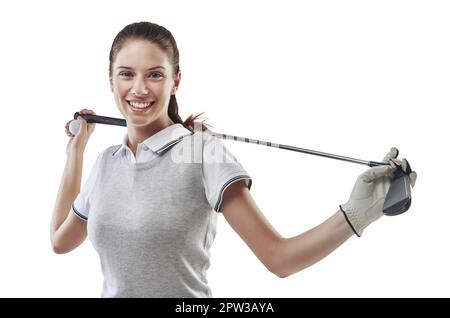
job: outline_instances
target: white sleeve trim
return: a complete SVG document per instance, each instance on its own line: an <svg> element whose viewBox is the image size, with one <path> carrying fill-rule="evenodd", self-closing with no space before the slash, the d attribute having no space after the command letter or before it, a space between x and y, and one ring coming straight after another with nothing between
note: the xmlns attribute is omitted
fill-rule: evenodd
<svg viewBox="0 0 450 318"><path fill-rule="evenodd" d="M214 207L214 211L216 212L220 212L220 206L222 202L224 192L227 188L229 186L233 183L240 180L248 180L248 189L250 190L252 184L252 180L250 176L248 175L241 175L233 177L226 182L225 183L222 187L219 193L218 199Z"/></svg>

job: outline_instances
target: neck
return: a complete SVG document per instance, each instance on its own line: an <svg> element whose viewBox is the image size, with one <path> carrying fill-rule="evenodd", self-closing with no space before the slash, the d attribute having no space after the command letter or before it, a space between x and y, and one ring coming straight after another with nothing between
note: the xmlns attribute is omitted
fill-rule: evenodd
<svg viewBox="0 0 450 318"><path fill-rule="evenodd" d="M136 157L137 145L141 143L147 139L154 135L160 131L174 124L174 123L169 117L168 119L160 122L155 122L149 125L145 126L139 126L129 125L127 126L128 134L128 140L127 145L131 150Z"/></svg>

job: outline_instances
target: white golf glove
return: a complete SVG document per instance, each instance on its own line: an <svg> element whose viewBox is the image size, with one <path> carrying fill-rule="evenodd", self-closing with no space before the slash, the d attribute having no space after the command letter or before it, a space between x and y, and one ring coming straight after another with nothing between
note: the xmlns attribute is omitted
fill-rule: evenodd
<svg viewBox="0 0 450 318"><path fill-rule="evenodd" d="M390 152L384 157L383 162L390 163L390 165L380 166L373 167L361 174L357 179L349 199L347 203L340 205L340 208L350 226L357 236L360 237L367 226L374 221L380 218L383 214L383 206L393 175L396 170L401 168L404 172L409 174L411 185L414 186L417 177L416 173L412 171L406 159L400 160L396 159L399 152L396 148L391 148Z"/></svg>

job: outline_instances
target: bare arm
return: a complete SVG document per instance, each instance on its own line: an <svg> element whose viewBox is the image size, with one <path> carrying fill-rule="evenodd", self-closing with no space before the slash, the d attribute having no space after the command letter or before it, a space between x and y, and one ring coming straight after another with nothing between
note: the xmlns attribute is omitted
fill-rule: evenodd
<svg viewBox="0 0 450 318"><path fill-rule="evenodd" d="M75 215L72 210L71 206L80 191L83 161L83 152L73 152L68 154L64 171L57 196L51 223L51 240L53 251L58 254L62 253L66 253L74 249L84 241L87 235L87 229L86 222Z"/></svg>
<svg viewBox="0 0 450 318"><path fill-rule="evenodd" d="M54 210L50 227L50 238L54 252L60 254L69 252L81 244L86 239L87 233L87 226L85 221L76 216L72 209L72 204L80 192L81 176L83 169L83 160L84 150L88 141L94 130L96 124L92 123L88 124L80 115L77 120L80 125L80 129L76 136L69 131L70 120L66 124L66 133L70 138L66 149L67 157L66 164L59 188ZM83 114L91 114L95 115L95 111L84 108L79 112Z"/></svg>
<svg viewBox="0 0 450 318"><path fill-rule="evenodd" d="M70 138L66 149L67 157L66 163L57 196L52 217L50 231L51 244L54 252L58 254L69 252L79 246L85 239L87 235L87 226L86 222L74 214L71 206L80 191L80 187L82 174L84 150L90 136L94 130L96 124L88 124L81 116L77 118L80 125L80 129L77 135L71 134L68 128L70 122L66 123L66 133ZM88 114L96 114L91 110L83 109L79 113Z"/></svg>
<svg viewBox="0 0 450 318"><path fill-rule="evenodd" d="M232 184L225 190L221 211L228 222L266 267L279 277L286 277L299 271L319 261L333 251L354 234L341 212L337 212L323 223L308 231L292 238L283 238L270 224L258 208L244 182L240 181Z"/></svg>

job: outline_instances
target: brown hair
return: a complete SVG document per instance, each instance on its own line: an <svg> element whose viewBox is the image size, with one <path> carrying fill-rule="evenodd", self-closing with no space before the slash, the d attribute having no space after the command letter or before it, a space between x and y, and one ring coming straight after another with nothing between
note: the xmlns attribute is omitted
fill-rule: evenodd
<svg viewBox="0 0 450 318"><path fill-rule="evenodd" d="M174 76L180 71L179 62L179 53L176 42L170 31L163 27L154 23L148 22L139 22L127 25L117 34L112 44L109 56L109 74L112 75L113 64L118 53L121 49L124 43L129 39L145 39L159 46L168 56L174 71ZM203 113L195 115L191 115L183 122L178 113L178 105L175 95L171 95L168 108L168 115L173 122L181 124L192 132L194 132L194 120L200 117ZM204 124L205 119L202 122L202 131L208 130L208 125Z"/></svg>

